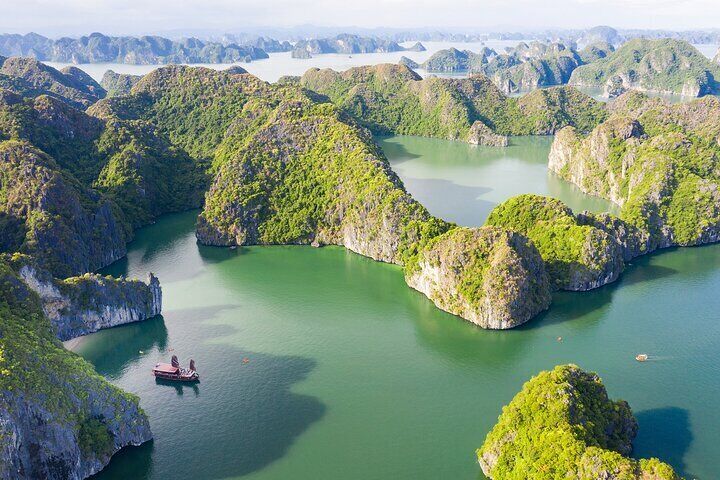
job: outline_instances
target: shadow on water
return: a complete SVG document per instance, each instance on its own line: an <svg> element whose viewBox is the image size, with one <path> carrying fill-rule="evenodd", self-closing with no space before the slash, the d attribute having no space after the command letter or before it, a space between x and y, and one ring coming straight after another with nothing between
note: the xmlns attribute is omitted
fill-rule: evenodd
<svg viewBox="0 0 720 480"><path fill-rule="evenodd" d="M184 407L171 419L165 419L164 431L172 430L176 441L170 445L163 443L165 436L162 431L155 440L165 451L163 465L157 476L168 478L196 478L219 479L246 475L263 469L284 456L299 436L324 416L327 407L314 397L291 392L292 386L305 379L316 365L314 360L293 356L278 356L224 347L220 358L203 359L202 382L194 385L177 385L161 388L174 388L177 399L184 400L189 396L192 402L183 402ZM202 459L190 465L168 465L168 454L172 458L195 458ZM227 367L218 363L224 361ZM240 359L248 359L244 364Z"/></svg>
<svg viewBox="0 0 720 480"><path fill-rule="evenodd" d="M239 309L238 304L171 310L164 314L173 327L173 334L166 348L152 355L142 356L125 377L125 381L134 380L137 389L142 391L141 405L149 416L154 435L154 447L129 449L114 457L108 467L96 477L101 480L134 478L217 479L243 476L263 469L284 456L299 436L324 416L327 407L315 397L292 392L293 387L307 378L317 365L315 360L297 356L274 355L246 350L239 346L213 341L217 339L237 337L238 329L222 320L230 311ZM184 365L192 354L198 365L202 381L192 384L158 381L149 375L149 370L156 361L172 353L177 354Z"/></svg>
<svg viewBox="0 0 720 480"><path fill-rule="evenodd" d="M387 159L393 159L393 165L398 165L411 160L422 157L421 155L412 153L402 144L392 140L393 136L374 136L375 143L381 148Z"/></svg>
<svg viewBox="0 0 720 480"><path fill-rule="evenodd" d="M94 365L98 373L111 379L115 378L122 373L129 364L137 360L140 353L156 348L161 351L166 348L168 340L168 333L163 316L159 315L147 320L128 324L97 332L93 336L92 342L82 343L79 347L74 349Z"/></svg>
<svg viewBox="0 0 720 480"><path fill-rule="evenodd" d="M616 281L593 290L577 292L573 291L559 291L554 293L552 303L549 309L539 315L533 320L519 327L518 330L530 329L578 319L585 319L579 326L586 327L588 321L595 321L601 317L607 306L611 303L616 290L649 281L653 281L671 276L680 272L676 269L660 265L652 264L653 258L664 253L670 253L665 251L660 251L638 258L627 264L625 270Z"/></svg>
<svg viewBox="0 0 720 480"><path fill-rule="evenodd" d="M667 252L660 251L652 254L637 258L627 264L625 270L617 283L624 287L630 286L648 281L652 281L668 277L680 272L675 269L660 265L652 264L653 257Z"/></svg>
<svg viewBox="0 0 720 480"><path fill-rule="evenodd" d="M463 186L447 180L406 178L404 181L406 188L414 198L429 209L433 215L448 220L457 222L463 225L470 226L482 225L492 209L497 205L493 202L481 199L479 197L493 190L483 186ZM437 198L442 198L443 202L437 202Z"/></svg>
<svg viewBox="0 0 720 480"><path fill-rule="evenodd" d="M203 261L208 264L216 264L236 258L237 256L250 254L252 250L246 247L239 246L235 248L226 247L208 246L198 244L198 251Z"/></svg>
<svg viewBox="0 0 720 480"><path fill-rule="evenodd" d="M177 395L184 395L185 391L192 391L195 396L199 396L200 392L199 386L199 382L178 382L156 378L155 383L156 385L161 386L172 387L176 391Z"/></svg>
<svg viewBox="0 0 720 480"><path fill-rule="evenodd" d="M690 479L694 476L686 471L686 466L684 458L693 440L688 411L677 407L666 407L642 411L635 414L639 425L639 431L635 441L634 457L639 458L657 457L673 466L680 476Z"/></svg>
<svg viewBox="0 0 720 480"><path fill-rule="evenodd" d="M106 479L135 479L150 478L152 471L152 458L154 447L154 440L138 446L125 447L113 456L111 461L107 467L97 474L89 477L91 480Z"/></svg>
<svg viewBox="0 0 720 480"><path fill-rule="evenodd" d="M461 318L440 310L432 302L419 292L412 291L408 293L414 298L408 304L413 307L408 317L413 319L418 338L421 343L444 357L459 365L472 366L482 365L487 366L507 365L517 361L528 353L523 346L532 339L528 336L519 334L515 331L496 331L483 329Z"/></svg>
<svg viewBox="0 0 720 480"><path fill-rule="evenodd" d="M578 328L586 328L597 321L611 302L618 282L585 292L560 291L553 294L553 299L549 309L541 313L534 319L516 328L515 330L522 331L540 328L562 322L578 321Z"/></svg>

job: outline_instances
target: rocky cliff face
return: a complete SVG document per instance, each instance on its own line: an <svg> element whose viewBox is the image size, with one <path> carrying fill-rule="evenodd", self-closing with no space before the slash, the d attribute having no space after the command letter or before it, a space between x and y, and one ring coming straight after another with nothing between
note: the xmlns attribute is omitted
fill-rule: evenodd
<svg viewBox="0 0 720 480"><path fill-rule="evenodd" d="M477 229L457 228L435 239L425 248L421 250L417 263L406 269L406 281L408 285L426 295L441 309L470 321L484 328L497 329L512 328L528 321L550 305L550 283L541 258L534 246L521 234L494 227L482 227Z"/></svg>
<svg viewBox="0 0 720 480"><path fill-rule="evenodd" d="M580 291L594 289L616 280L624 268L623 257L623 248L614 236L618 231L607 228L598 228L591 222L581 220L564 204L557 199L527 194L514 197L497 206L489 215L487 224L514 230L527 236L537 248L544 262L553 285L558 289Z"/></svg>
<svg viewBox="0 0 720 480"><path fill-rule="evenodd" d="M2 243L13 244L9 251L18 251L32 255L43 262L45 267L58 276L68 276L94 270L109 264L125 255L126 249L126 232L116 216L111 204L96 193L81 186L77 180L61 171L53 159L26 142L12 140L0 143L0 190L3 202L0 206L0 210L14 228L5 230L0 236L11 238Z"/></svg>
<svg viewBox="0 0 720 480"><path fill-rule="evenodd" d="M507 136L495 134L489 127L480 121L475 121L471 127L467 139L468 143L475 145L502 147L508 146L509 142Z"/></svg>
<svg viewBox="0 0 720 480"><path fill-rule="evenodd" d="M42 400L30 400L22 392L14 393L6 392L0 393L0 428L3 438L0 454L0 476L4 479L32 479L81 480L99 472L109 463L112 454L127 446L138 446L150 440L152 436L147 418L138 405L137 399L125 396L121 391L98 379L92 382L58 383L55 388L72 388L86 398L81 399L80 395L71 399L76 409L84 411L85 419L80 422L65 419L63 415L56 415ZM88 440L95 431L100 431L103 439L102 450L94 451Z"/></svg>
<svg viewBox="0 0 720 480"><path fill-rule="evenodd" d="M567 128L560 131L553 142L548 160L548 168L575 184L581 186L585 192L608 199L619 205L625 204L626 196L622 186L628 181L627 172L633 159L630 155L619 158L612 156L619 152L612 147L620 144L635 145L639 142L643 134L641 125L634 119L618 115L595 128L585 139L572 128ZM619 166L618 161L622 162Z"/></svg>
<svg viewBox="0 0 720 480"><path fill-rule="evenodd" d="M487 75L501 91L507 94L533 90L545 86L566 84L574 69L583 63L581 56L573 49L561 43L521 42L517 47L508 49L500 54L489 48L483 48L479 52L463 51L452 48L438 51L420 66L429 72L443 72L466 71Z"/></svg>
<svg viewBox="0 0 720 480"><path fill-rule="evenodd" d="M6 263L0 260L0 314L3 320L0 347L3 353L0 364L3 373L0 377L0 479L83 479L101 470L109 461L113 453L126 446L142 444L152 438L148 421L135 396L123 392L100 377L89 364L76 355L65 350L55 337L50 323L43 314L39 298Z"/></svg>
<svg viewBox="0 0 720 480"><path fill-rule="evenodd" d="M521 43L515 48L494 57L480 67L477 71L486 75L493 79L494 83L506 94L534 90L540 87L566 84L572 73L583 61L578 53L573 49L561 43L552 43L532 42L529 44Z"/></svg>
<svg viewBox="0 0 720 480"><path fill-rule="evenodd" d="M498 422L477 452L478 461L485 475L492 479L521 478L609 479L646 480L680 480L672 468L655 458L636 460L629 457L638 426L627 402L610 400L602 382L596 374L586 372L574 365L562 365L550 371L545 371L532 378L503 410Z"/></svg>
<svg viewBox="0 0 720 480"><path fill-rule="evenodd" d="M720 148L717 139L720 128L720 102L713 98L703 99L687 104L674 106L636 94L628 93L617 99L611 107L612 116L586 137L571 129L562 130L556 137L549 158L549 168L587 192L607 198L622 206L620 218L637 238L622 240L631 250L645 252L674 245L695 245L718 241L720 237L720 187L716 164Z"/></svg>
<svg viewBox="0 0 720 480"><path fill-rule="evenodd" d="M162 293L159 280L150 272L147 284L137 280L116 279L95 274L91 274L59 280L29 265L19 268L19 274L23 280L40 298L43 311L52 324L58 338L63 341L97 331L102 329L144 320L160 314L162 305Z"/></svg>

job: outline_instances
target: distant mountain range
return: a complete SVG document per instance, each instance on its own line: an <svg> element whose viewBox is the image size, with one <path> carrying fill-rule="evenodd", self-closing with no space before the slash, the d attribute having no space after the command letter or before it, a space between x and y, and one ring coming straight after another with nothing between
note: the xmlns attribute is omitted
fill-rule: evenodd
<svg viewBox="0 0 720 480"><path fill-rule="evenodd" d="M175 39L152 35L140 36L111 36L95 33L77 38L65 37L54 39L35 33L22 34L0 34L0 56L30 56L39 60L66 63L185 64L206 63L236 63L268 58L268 53L291 52L294 58L308 58L318 54L335 53L352 54L426 50L421 41L481 42L488 40L538 40L548 43L561 43L574 50L593 44L608 44L615 47L635 38L651 39L668 38L695 44L720 43L720 30L674 32L661 30L617 30L605 25L588 29L568 30L548 30L532 32L512 32L466 33L447 31L383 29L349 29L350 32L362 30L366 35L345 32L334 35L326 35L334 29L318 28L313 32L310 27L282 30L270 29L263 35L252 33L228 33L214 36L205 31L205 38L190 37ZM403 47L401 43L415 41L413 47Z"/></svg>
<svg viewBox="0 0 720 480"><path fill-rule="evenodd" d="M0 35L0 55L11 56L31 56L43 61L50 61L72 63L117 63L140 64L195 63L229 63L268 58L266 51L253 45L222 44L218 42L207 42L194 38L190 38L176 41L156 36L128 37L112 37L97 33L75 39L66 37L55 40L33 33L25 35L10 34Z"/></svg>
<svg viewBox="0 0 720 480"><path fill-rule="evenodd" d="M34 33L24 35L14 34L0 34L0 55L33 57L42 61L82 64L87 63L162 64L228 63L245 62L268 58L268 53L292 51L295 58L308 58L312 55L328 53L345 53L352 54L399 51L424 51L424 47L419 42L409 48L404 48L394 41L348 34L342 34L331 38L309 39L298 40L294 45L289 42L263 36L250 38L245 36L225 35L219 40L211 41L189 38L174 40L158 36L143 36L139 37L123 36L116 37L95 33L78 38L64 38L53 39Z"/></svg>
<svg viewBox="0 0 720 480"><path fill-rule="evenodd" d="M402 57L399 63L413 69L421 68L429 72L449 73L454 72L481 73L490 78L500 90L507 94L533 90L538 88L566 84L602 88L608 97L617 96L628 90L635 90L695 97L720 93L720 52L712 62L687 41L669 38L661 39L636 38L623 43L616 50L613 44L619 41L616 33L602 29L587 33L583 41L594 41L580 50L560 42L519 42L516 47L506 47L502 53L484 46L477 52L452 48L437 51L423 63L418 63L407 57Z"/></svg>
<svg viewBox="0 0 720 480"><path fill-rule="evenodd" d="M310 58L312 55L330 53L359 54L362 53L373 53L407 51L425 51L425 47L421 43L417 42L413 46L406 48L393 41L347 34L342 34L332 38L326 38L305 40L301 40L296 43L292 51L293 58Z"/></svg>

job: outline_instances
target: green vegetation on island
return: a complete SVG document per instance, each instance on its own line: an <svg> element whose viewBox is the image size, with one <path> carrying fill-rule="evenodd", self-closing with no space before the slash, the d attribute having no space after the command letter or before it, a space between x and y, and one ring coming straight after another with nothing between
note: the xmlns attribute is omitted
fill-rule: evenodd
<svg viewBox="0 0 720 480"><path fill-rule="evenodd" d="M0 261L0 388L0 446L3 453L0 457L0 476L6 478L84 478L98 472L107 464L112 454L124 446L141 444L151 438L148 420L138 403L138 398L110 384L95 372L91 365L75 354L65 350L56 337L50 323L43 313L40 300L11 267L4 256Z"/></svg>
<svg viewBox="0 0 720 480"><path fill-rule="evenodd" d="M720 100L710 96L686 104L670 105L659 99L651 99L640 93L627 93L611 104L611 117L585 136L568 127L557 135L550 153L549 168L589 193L607 198L621 206L619 218L634 230L636 255L672 245L695 245L718 241L720 237L720 194L718 170L720 123Z"/></svg>
<svg viewBox="0 0 720 480"><path fill-rule="evenodd" d="M694 47L683 40L667 39L654 40L648 39L634 39L625 43L613 53L590 64L577 68L568 82L573 85L598 86L616 92L633 89L642 91L672 93L695 97L716 93L720 90L718 83L720 76L720 66L708 59Z"/></svg>
<svg viewBox="0 0 720 480"><path fill-rule="evenodd" d="M34 97L43 94L55 97L79 109L84 109L99 99L105 96L105 90L83 71L75 67L67 67L61 71L48 66L33 58L21 57L12 57L8 58L0 57L0 89L6 89L25 96Z"/></svg>
<svg viewBox="0 0 720 480"><path fill-rule="evenodd" d="M104 74L100 84L106 91L108 96L116 96L129 94L131 89L142 77L141 75L122 74L114 72L113 70L108 70Z"/></svg>
<svg viewBox="0 0 720 480"><path fill-rule="evenodd" d="M376 134L403 134L472 141L471 129L476 122L482 123L498 135L550 134L562 127L572 125L583 131L590 130L606 117L604 105L572 88L560 87L536 91L519 98L506 97L486 76L478 75L465 79L421 78L409 68L401 65L382 64L371 67L356 67L343 72L329 70L309 69L301 79L301 86L326 96L343 110Z"/></svg>
<svg viewBox="0 0 720 480"><path fill-rule="evenodd" d="M600 228L581 222L565 204L558 200L536 195L525 194L511 198L496 207L489 215L486 224L502 227L519 232L528 237L537 248L544 261L553 284L558 288L568 290L589 290L613 281L619 276L624 267L622 252L615 238Z"/></svg>
<svg viewBox="0 0 720 480"><path fill-rule="evenodd" d="M12 61L24 67L2 77L10 89L0 91L0 254L0 309L9 320L0 327L0 409L7 421L0 439L25 438L20 447L6 443L0 466L40 477L86 476L99 470L119 447L146 441L151 433L135 399L106 384L89 366L60 347L44 303L53 287L65 299L69 337L83 330L93 313L112 303L102 296L136 298L115 308L115 320L154 310L155 292L137 283L84 274L122 257L133 230L166 212L198 207L206 195L196 231L199 242L211 245L293 244L339 245L374 259L403 266L407 284L428 296L438 307L487 328L511 328L524 323L549 306L552 288L588 289L616 279L623 261L661 246L706 243L720 239L720 200L717 185L720 126L720 101L710 98L677 107L629 94L606 107L568 86L539 90L519 98L508 98L484 75L463 79L420 79L410 68L394 65L355 68L343 73L312 69L301 78L269 85L237 67L225 71L177 66L161 67L133 84L128 93L99 100L85 111L76 91L93 90L85 77L72 69L61 75L29 61ZM558 201L535 196L519 196L499 205L484 228L462 228L434 217L408 194L370 133L405 133L485 143L501 142L504 135L552 133L564 126L553 145L549 167L591 193L602 195L622 205L621 216L575 214ZM636 428L626 404L610 402L597 378L569 367L538 377L539 395L520 393L478 454L482 465L492 478L536 478L558 477L569 472L590 480L600 471L626 479L674 479L670 468L656 460L637 461L626 458ZM79 87L69 90L54 88L69 78ZM46 446L40 457L30 452L34 441ZM50 273L23 271L24 261ZM537 408L537 398L549 399L548 411ZM33 418L43 418L48 429L39 429ZM54 79L31 84L29 78ZM537 429L556 433L537 436Z"/></svg>
<svg viewBox="0 0 720 480"><path fill-rule="evenodd" d="M364 37L352 34L341 34L331 38L319 38L303 40L296 42L292 49L291 57L295 58L304 59L310 58L314 55L331 53L344 54L355 54L404 51L424 51L425 47L419 42L408 48L404 48L394 41L379 38L369 37Z"/></svg>
<svg viewBox="0 0 720 480"><path fill-rule="evenodd" d="M532 42L529 44L523 43L503 54L496 56L480 68L479 72L488 76L503 92L510 93L534 90L541 87L553 86L566 84L574 70L584 63L578 52L562 43L550 43Z"/></svg>
<svg viewBox="0 0 720 480"><path fill-rule="evenodd" d="M586 62L577 51L561 43L546 43L536 41L528 43L520 42L515 48L507 48L503 54L484 46L479 52L451 48L438 51L422 64L415 64L417 68L422 68L430 72L468 72L487 75L499 89L505 93L513 93L532 90L542 87L561 85L567 83L574 69ZM594 54L600 56L600 48L586 53L585 58L591 61ZM411 63L406 59L405 64L413 68Z"/></svg>
<svg viewBox="0 0 720 480"><path fill-rule="evenodd" d="M451 48L437 51L427 60L417 66L431 72L459 72L463 71L480 72L482 65L488 63L489 59L497 55L494 50L487 48L483 48L477 53L467 50L459 50L455 48Z"/></svg>
<svg viewBox="0 0 720 480"><path fill-rule="evenodd" d="M583 480L609 479L628 480L679 480L672 467L655 458L637 460L629 457L638 426L627 402L610 400L602 382L596 374L586 372L574 365L562 365L533 377L503 410L494 428L489 432L483 445L477 451L477 457L484 474L495 480L518 479L548 480L561 478Z"/></svg>

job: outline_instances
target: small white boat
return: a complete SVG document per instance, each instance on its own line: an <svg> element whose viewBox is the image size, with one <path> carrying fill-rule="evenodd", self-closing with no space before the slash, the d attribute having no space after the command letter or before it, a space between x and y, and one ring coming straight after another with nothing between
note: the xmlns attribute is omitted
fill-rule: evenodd
<svg viewBox="0 0 720 480"><path fill-rule="evenodd" d="M640 354L636 355L635 359L640 362L644 362L648 360L648 355L646 354Z"/></svg>

